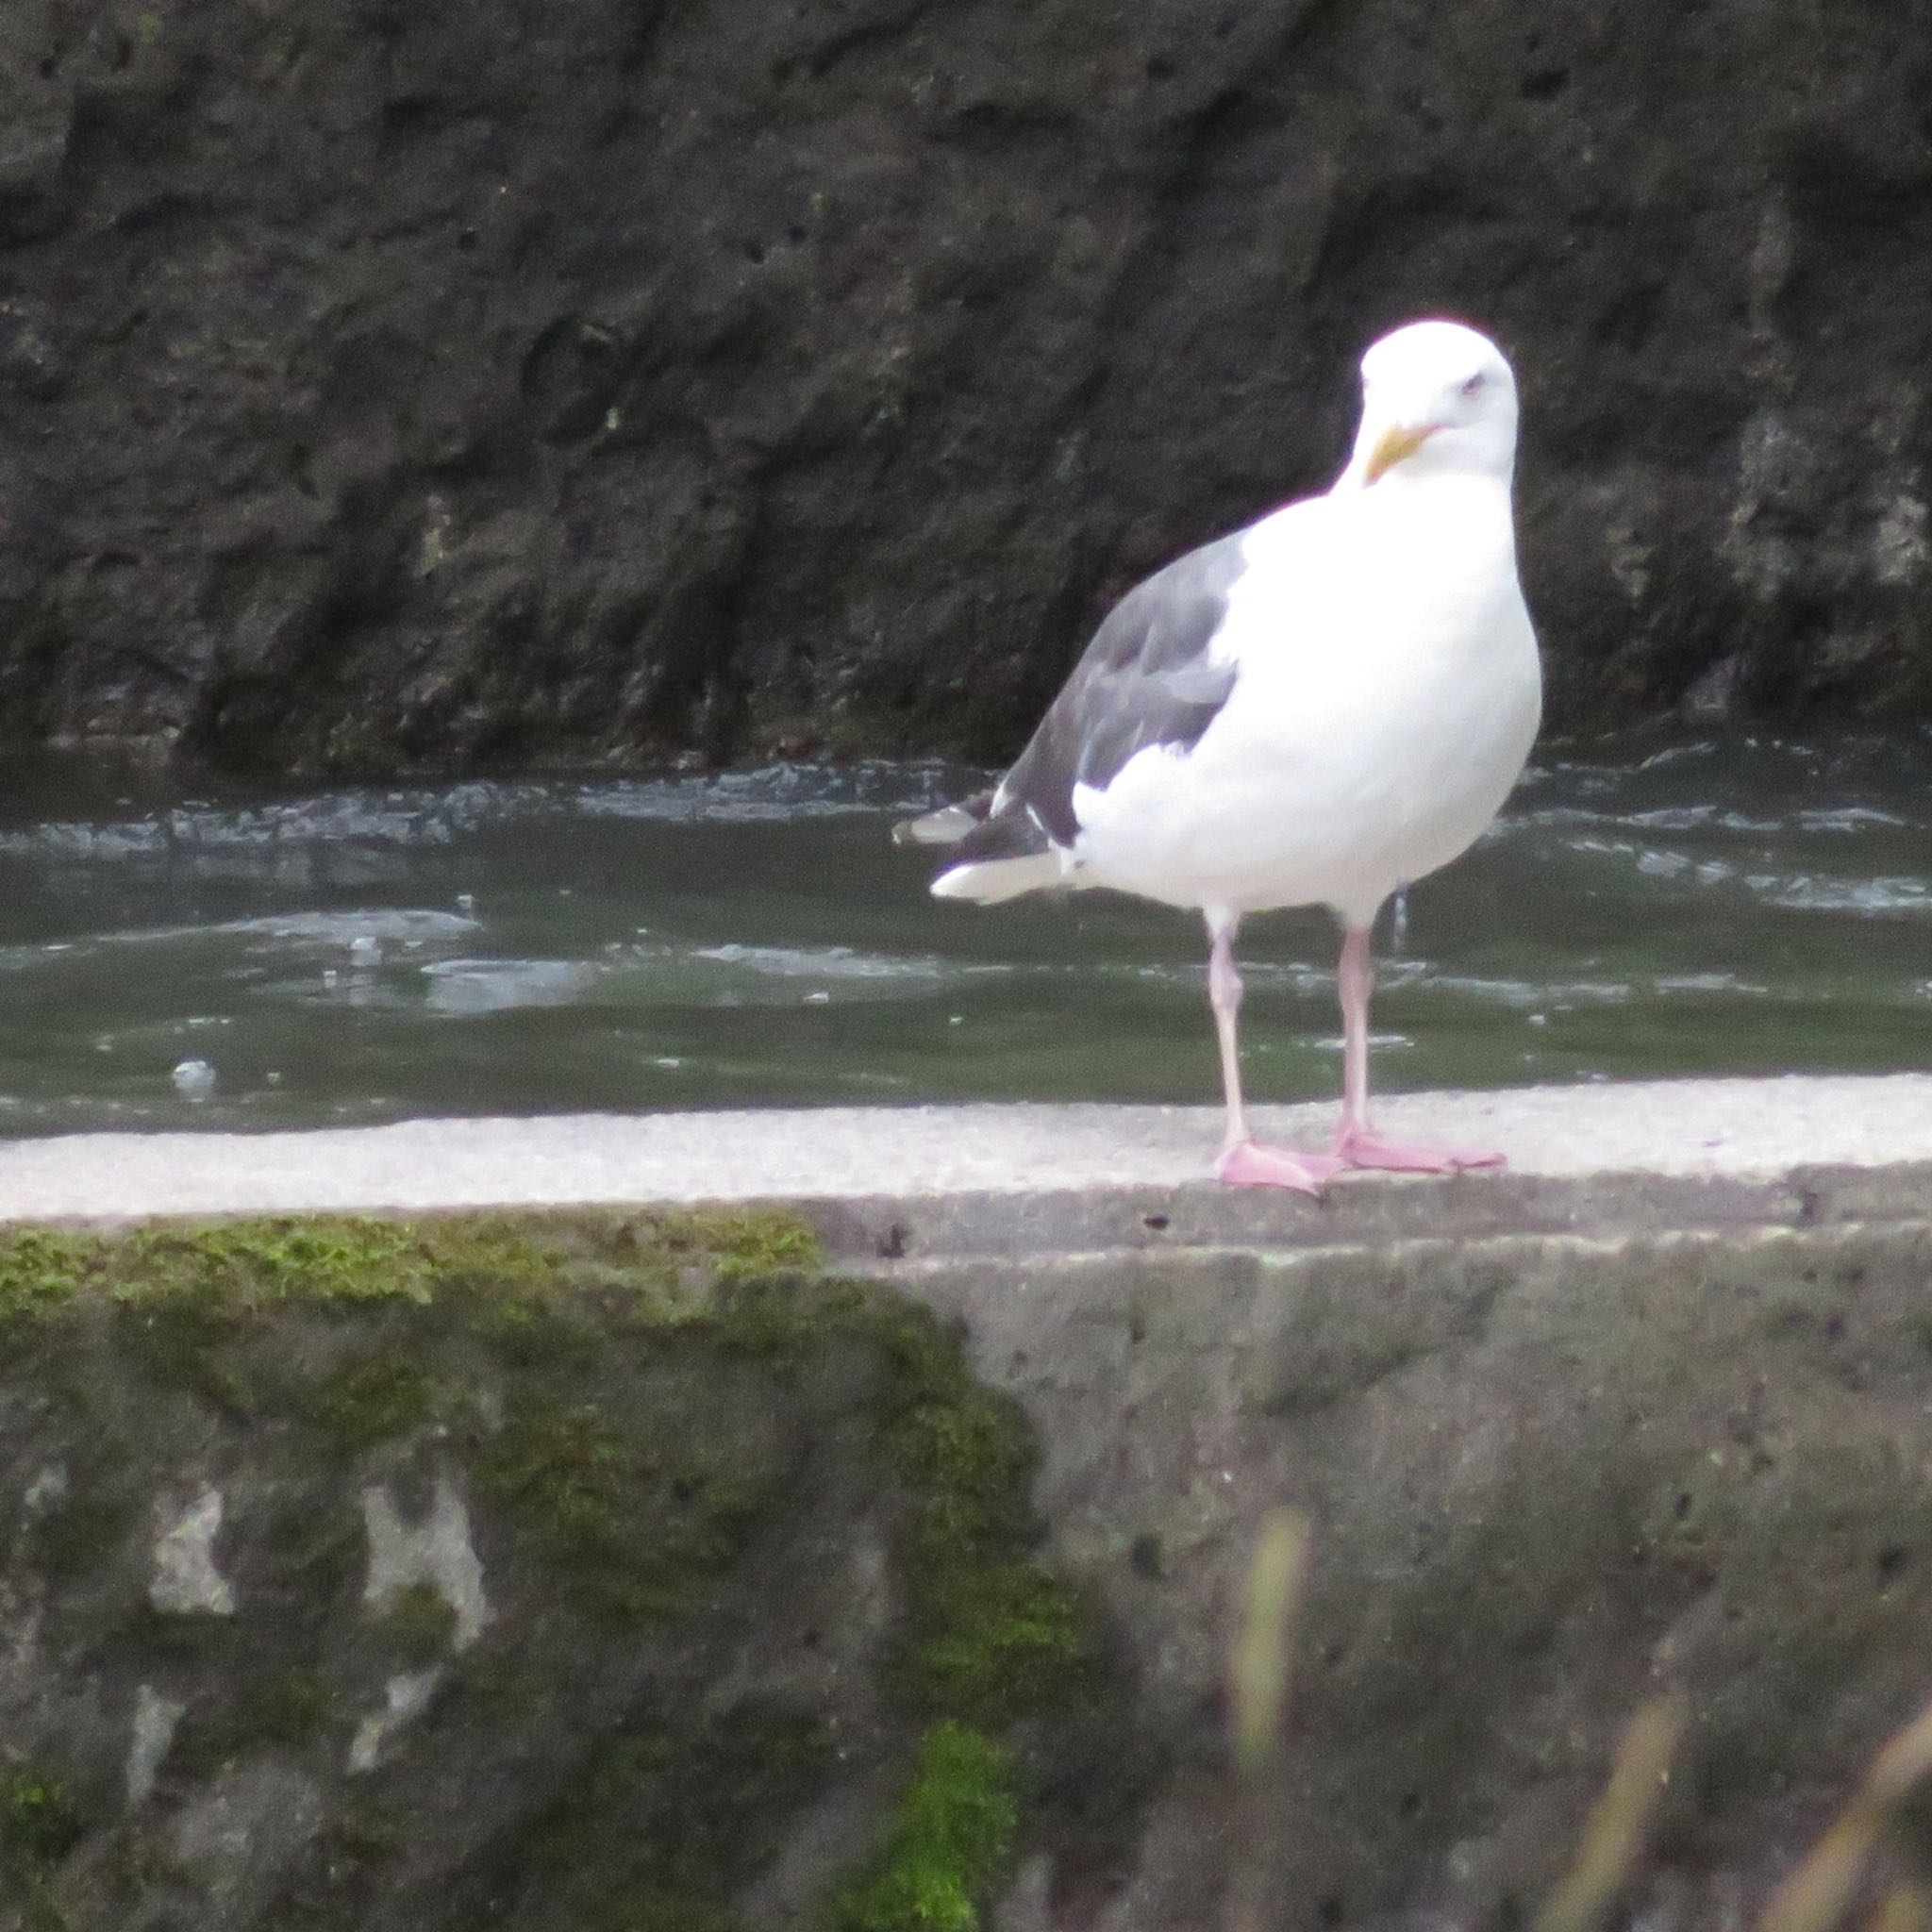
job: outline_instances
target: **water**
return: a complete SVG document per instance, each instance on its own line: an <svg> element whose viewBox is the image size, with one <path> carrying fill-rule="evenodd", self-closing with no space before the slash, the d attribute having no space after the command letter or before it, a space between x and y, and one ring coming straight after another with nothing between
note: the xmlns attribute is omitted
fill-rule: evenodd
<svg viewBox="0 0 1932 1932"><path fill-rule="evenodd" d="M382 1121L405 1114L1001 1098L1212 1101L1218 1091L1198 928L1186 917L1099 894L980 910L927 899L925 859L890 844L891 822L971 785L974 775L916 765L634 779L567 778L270 794L208 791L188 797L97 766L19 753L0 762L0 1133L135 1125L266 1127ZM1932 736L1639 743L1540 762L1480 848L1411 893L1399 957L1383 929L1374 1077L1384 1089L1689 1074L1921 1068L1932 1059ZM1328 1096L1341 1075L1329 919L1307 911L1251 922L1243 937L1249 1081L1257 1099Z"/></svg>

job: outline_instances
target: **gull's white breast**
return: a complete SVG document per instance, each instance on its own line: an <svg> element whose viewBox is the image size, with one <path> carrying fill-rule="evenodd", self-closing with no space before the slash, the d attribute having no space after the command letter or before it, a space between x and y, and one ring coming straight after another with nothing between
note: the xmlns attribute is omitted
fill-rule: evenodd
<svg viewBox="0 0 1932 1932"><path fill-rule="evenodd" d="M1232 589L1212 655L1240 668L1226 704L1191 752L1153 746L1131 758L1104 791L1081 787L1074 800L1082 828L1074 854L1080 882L1110 886L1177 905L1245 912L1290 905L1329 903L1351 924L1365 924L1391 891L1452 860L1477 837L1503 802L1531 748L1541 711L1541 681L1535 641L1517 578L1507 482L1449 475L1299 502L1253 526L1244 539L1248 568Z"/></svg>

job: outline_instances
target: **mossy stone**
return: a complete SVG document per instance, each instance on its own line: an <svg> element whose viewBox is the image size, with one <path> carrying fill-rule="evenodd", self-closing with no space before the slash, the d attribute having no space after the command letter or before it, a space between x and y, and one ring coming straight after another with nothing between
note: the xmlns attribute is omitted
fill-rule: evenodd
<svg viewBox="0 0 1932 1932"><path fill-rule="evenodd" d="M334 1368L307 1396L303 1406L308 1418L341 1453L355 1454L386 1441L404 1437L428 1424L437 1411L436 1388L423 1364L392 1353L362 1353Z"/></svg>
<svg viewBox="0 0 1932 1932"><path fill-rule="evenodd" d="M57 1773L31 1761L21 1761L0 1772L0 1847L4 1847L10 1860L35 1872L56 1865L77 1842L85 1826L80 1808L69 1783Z"/></svg>
<svg viewBox="0 0 1932 1932"><path fill-rule="evenodd" d="M883 1845L872 1865L831 1900L823 1917L827 1932L975 1932L984 1899L1009 1861L1019 1813L1016 1761L1008 1751L979 1731L947 1719L924 1737L910 1781L896 1804Z"/></svg>
<svg viewBox="0 0 1932 1932"><path fill-rule="evenodd" d="M92 1471L76 1445L108 1383L190 1466L242 1453L218 1558L236 1591L235 1615L170 1614L108 1599L137 1588L132 1572L72 1593L74 1627L188 1703L166 1756L166 1778L184 1786L295 1754L331 1790L353 1726L381 1706L391 1674L444 1667L441 1693L396 1737L475 1740L507 1723L544 1733L578 1725L586 1757L502 1854L591 1932L733 1932L733 1903L843 1762L825 1713L760 1695L714 1712L655 1703L708 1643L708 1612L742 1616L747 1554L791 1530L773 1506L799 1494L800 1449L836 1458L895 1571L867 1643L884 1675L868 1748L908 1767L872 1850L823 1907L851 1932L972 1924L1009 1862L1024 1775L1013 1740L1080 1681L1086 1631L1075 1597L1038 1561L1031 1440L1018 1409L977 1383L958 1332L881 1285L824 1278L816 1237L790 1216L682 1212L236 1221L103 1233L0 1233L0 1305L76 1392L54 1453L85 1480L35 1527L38 1561L63 1579L147 1553L140 1524L150 1494L115 1463ZM370 1826L343 1797L269 1907L267 1924L358 1924L420 1848L408 1780L356 1791L381 1818ZM461 1657L450 1586L419 1577L371 1615L358 1609L370 1548L355 1465L368 1458L411 1535L448 1484L461 1495L491 1585L490 1626ZM599 1645L614 1656L635 1641L679 1665L623 1711L587 1713L571 1682ZM51 1872L78 1832L49 1789L36 1842Z"/></svg>

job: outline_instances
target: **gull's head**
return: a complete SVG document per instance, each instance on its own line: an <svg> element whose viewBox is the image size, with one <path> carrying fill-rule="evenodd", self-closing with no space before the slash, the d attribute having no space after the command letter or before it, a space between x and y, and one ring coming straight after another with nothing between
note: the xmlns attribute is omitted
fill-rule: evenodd
<svg viewBox="0 0 1932 1932"><path fill-rule="evenodd" d="M1360 428L1344 481L1366 489L1387 478L1413 478L1452 474L1492 476L1507 484L1513 469L1518 416L1516 388L1510 366L1495 344L1477 331L1451 321L1430 320L1409 324L1373 343L1362 358L1363 408Z"/></svg>

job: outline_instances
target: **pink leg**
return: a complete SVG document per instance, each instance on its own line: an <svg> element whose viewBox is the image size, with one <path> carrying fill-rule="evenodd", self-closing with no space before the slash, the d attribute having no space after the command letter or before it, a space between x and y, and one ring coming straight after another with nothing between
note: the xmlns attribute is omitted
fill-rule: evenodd
<svg viewBox="0 0 1932 1932"><path fill-rule="evenodd" d="M1450 1173L1466 1168L1501 1165L1505 1157L1495 1152L1436 1148L1391 1141L1374 1132L1368 1123L1368 1011L1374 978L1370 930L1350 926L1344 933L1338 976L1344 1028L1344 1100L1341 1119L1334 1145L1336 1154L1346 1166L1423 1173Z"/></svg>
<svg viewBox="0 0 1932 1932"><path fill-rule="evenodd" d="M1227 1110L1226 1137L1216 1168L1217 1178L1228 1184L1279 1186L1320 1196L1326 1181L1344 1165L1341 1159L1323 1155L1303 1155L1264 1145L1253 1140L1246 1124L1241 1090L1236 1022L1243 988L1233 959L1232 943L1238 922L1231 915L1207 915L1210 938L1209 993L1217 1028Z"/></svg>

